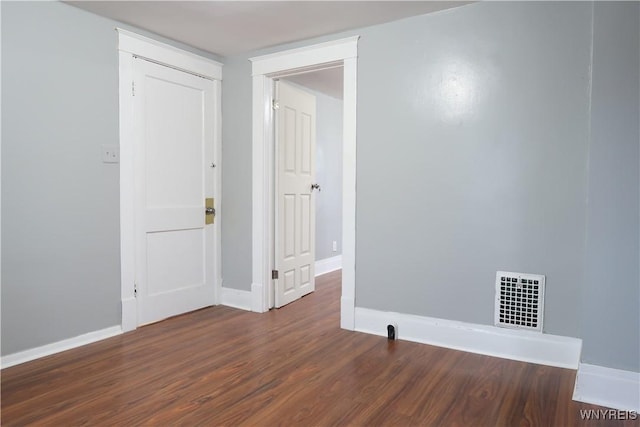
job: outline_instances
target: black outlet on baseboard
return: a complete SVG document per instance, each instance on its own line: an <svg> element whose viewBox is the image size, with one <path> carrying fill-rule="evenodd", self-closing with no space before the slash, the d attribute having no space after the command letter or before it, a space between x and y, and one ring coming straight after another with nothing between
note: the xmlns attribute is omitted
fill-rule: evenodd
<svg viewBox="0 0 640 427"><path fill-rule="evenodd" d="M397 326L393 324L389 324L388 326L387 324L387 336L389 340L395 340L397 337Z"/></svg>

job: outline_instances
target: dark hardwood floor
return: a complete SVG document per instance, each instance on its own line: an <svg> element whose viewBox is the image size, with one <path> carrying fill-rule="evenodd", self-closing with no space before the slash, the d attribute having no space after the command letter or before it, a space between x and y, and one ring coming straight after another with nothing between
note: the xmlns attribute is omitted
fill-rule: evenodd
<svg viewBox="0 0 640 427"><path fill-rule="evenodd" d="M500 359L403 341L388 341L384 338L341 330L339 326L340 272L318 277L316 292L286 307L262 315L220 306L209 308L154 324L120 336L3 370L1 374L1 422L7 426L38 425L68 426L73 425L159 425L265 426L284 425L316 426L335 425L374 426L378 425L425 426L522 426L624 425L614 421L581 421L579 410L600 408L571 401L575 371ZM626 425L640 425L637 421L626 421Z"/></svg>

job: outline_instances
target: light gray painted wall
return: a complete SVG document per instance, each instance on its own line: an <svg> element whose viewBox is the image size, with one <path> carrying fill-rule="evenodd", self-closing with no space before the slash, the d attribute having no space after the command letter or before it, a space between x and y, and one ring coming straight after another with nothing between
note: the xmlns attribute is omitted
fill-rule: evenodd
<svg viewBox="0 0 640 427"><path fill-rule="evenodd" d="M316 180L321 186L321 191L316 193L316 261L342 254L342 125L343 101L315 91L317 103L316 165L317 169ZM333 241L337 241L337 252L332 251Z"/></svg>
<svg viewBox="0 0 640 427"><path fill-rule="evenodd" d="M589 76L591 44L591 5L587 3L482 2L455 9L252 53L243 58L355 34L360 34L358 68L356 290L356 306L492 325L495 271L502 270L546 274L547 278L546 333L580 336L580 300L584 266L586 176L589 124ZM225 195L236 187L247 194L240 209L250 210L250 176L240 183L225 182ZM250 259L236 258L225 264L224 273L250 271ZM241 132L232 135L235 143L251 146L250 122L246 121ZM226 73L249 73L241 58L234 58L235 67L227 61ZM234 101L250 109L251 95L242 91ZM233 156L225 159L226 164L250 162ZM235 127L238 119L226 116L224 128L230 119ZM250 234L250 220L241 228ZM227 97L236 98L227 84ZM250 245L250 237L240 239Z"/></svg>
<svg viewBox="0 0 640 427"><path fill-rule="evenodd" d="M583 321L583 362L639 372L640 368L640 285L639 264L640 260L639 233L640 210L639 205L640 179L640 76L640 5L636 2L621 3L599 2L595 4L594 20L593 73L591 119L591 142L588 177L587 234Z"/></svg>
<svg viewBox="0 0 640 427"><path fill-rule="evenodd" d="M100 144L118 144L118 72L115 30L110 22L58 3L3 3L2 8L2 274L2 354L8 354L111 326L120 324L119 199L119 165L101 164Z"/></svg>
<svg viewBox="0 0 640 427"><path fill-rule="evenodd" d="M605 249L620 245L633 253L634 243L625 236L638 236L637 189L637 146L629 145L634 133L632 114L617 129L609 110L633 112L633 100L613 94L633 95L633 69L621 70L625 63L637 66L637 45L625 35L637 22L637 11L620 13L596 4L591 158L587 173L591 5L583 3L482 3L449 11L261 51L265 53L360 33L358 139L357 305L481 323L491 323L494 271L499 268L548 274L547 332L576 336L583 321L584 362L637 370L637 286L637 263L614 259ZM99 145L117 142L117 64L115 23L59 3L2 3L2 355L119 324L118 167L99 162ZM223 90L223 271L225 285L250 290L251 274L251 68L248 59L252 54L225 59ZM621 294L615 302L600 280L614 265L628 269L607 282ZM630 212L604 211L596 200L624 205ZM582 260L604 259L600 265L584 267ZM46 205L46 219L35 213ZM586 210L587 176L590 203ZM620 308L628 310L619 323ZM605 141L616 146L607 152Z"/></svg>
<svg viewBox="0 0 640 427"><path fill-rule="evenodd" d="M587 150L591 27L591 6L587 3L555 3L485 2L430 16L425 16L373 28L364 35L359 43L356 275L356 306L492 325L496 270L546 274L545 333L579 337L581 312L575 297L580 296L583 273Z"/></svg>
<svg viewBox="0 0 640 427"><path fill-rule="evenodd" d="M125 26L58 2L6 2L2 1L2 172L2 354L5 355L120 324L119 165L101 163L101 144L118 144L118 63L116 26Z"/></svg>
<svg viewBox="0 0 640 427"><path fill-rule="evenodd" d="M222 264L223 286L247 291L251 291L252 227L251 193L252 167L252 147L251 143L252 127L252 94L251 65L246 57L225 59L225 63L222 87L222 190L223 203L220 205L222 221Z"/></svg>

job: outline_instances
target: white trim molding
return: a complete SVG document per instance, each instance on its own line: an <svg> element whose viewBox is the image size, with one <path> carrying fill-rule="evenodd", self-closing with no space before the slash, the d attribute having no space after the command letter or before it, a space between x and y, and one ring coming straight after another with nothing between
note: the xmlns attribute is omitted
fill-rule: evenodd
<svg viewBox="0 0 640 427"><path fill-rule="evenodd" d="M220 304L223 305L248 311L251 311L252 307L252 292L225 287L223 286L221 289L221 297Z"/></svg>
<svg viewBox="0 0 640 427"><path fill-rule="evenodd" d="M222 80L222 70L223 64L213 60L175 47L129 31L120 28L116 28L119 37L118 50L122 52L126 52L145 59L175 68L213 80Z"/></svg>
<svg viewBox="0 0 640 427"><path fill-rule="evenodd" d="M84 334L78 336L53 343L12 354L2 357L0 364L2 369L27 362L61 352L99 341L122 334L123 330L120 326L114 326L108 328Z"/></svg>
<svg viewBox="0 0 640 427"><path fill-rule="evenodd" d="M348 330L355 330L355 284L356 226L356 143L357 139L356 126L357 104L357 57L352 57L344 60L344 67L343 122L343 135L342 212L342 281L341 314L340 322L341 328Z"/></svg>
<svg viewBox="0 0 640 427"><path fill-rule="evenodd" d="M330 64L340 62L348 58L357 58L357 44L359 36L351 37L308 46L255 57L249 59L252 63L252 75L282 75L282 73L290 74L293 71L302 70L322 64Z"/></svg>
<svg viewBox="0 0 640 427"><path fill-rule="evenodd" d="M342 269L342 255L338 255L333 257L327 258L320 260L315 261L315 275L316 277L324 274L338 270Z"/></svg>
<svg viewBox="0 0 640 427"><path fill-rule="evenodd" d="M359 36L348 38L251 58L253 80L252 137L252 277L253 311L262 312L268 311L271 291L271 272L274 257L273 236L273 159L274 154L272 120L273 78L342 65L344 81L343 106L343 208L342 270L341 328L354 330L355 272L355 249L356 141L356 125L357 45Z"/></svg>
<svg viewBox="0 0 640 427"><path fill-rule="evenodd" d="M252 291L254 295L254 302L252 306L252 311L259 312L265 312L269 310L269 282L271 278L272 261L273 257L271 246L271 221L273 205L269 198L272 193L273 178L271 172L273 168L272 156L268 153L274 149L266 147L267 143L270 139L271 118L272 80L264 75L253 76L252 151Z"/></svg>
<svg viewBox="0 0 640 427"><path fill-rule="evenodd" d="M221 154L221 94L222 64L212 60L158 41L148 38L117 27L118 37L119 71L119 105L120 183L120 238L122 331L126 332L136 329L138 322L134 285L136 280L135 271L135 205L134 190L135 186L134 149L136 139L134 123L135 115L131 93L134 76L134 57L140 57L158 64L184 71L213 81L215 90L216 118L216 130L214 136L216 163L220 164ZM221 272L221 219L218 215L216 219L216 232L214 264L215 276L215 304L220 303ZM217 204L221 205L221 167L216 167L215 172L215 191Z"/></svg>
<svg viewBox="0 0 640 427"><path fill-rule="evenodd" d="M133 55L127 52L119 51L119 106L120 184L120 245L121 279L121 299L122 317L121 324L124 332L134 330L137 326L137 304L135 298L135 236L134 225L135 221L134 177L134 147L133 104L128 96L130 89L130 84L133 80Z"/></svg>
<svg viewBox="0 0 640 427"><path fill-rule="evenodd" d="M640 373L615 369L594 365L581 363L578 368L574 392L573 396L573 400L607 407L617 409L623 411L634 411L640 413Z"/></svg>
<svg viewBox="0 0 640 427"><path fill-rule="evenodd" d="M515 330L484 325L398 313L381 311L357 307L355 311L355 330L376 335L386 336L388 323L398 325L397 335L399 339L491 356L532 363L577 370L579 361L582 343L580 339L521 330Z"/></svg>

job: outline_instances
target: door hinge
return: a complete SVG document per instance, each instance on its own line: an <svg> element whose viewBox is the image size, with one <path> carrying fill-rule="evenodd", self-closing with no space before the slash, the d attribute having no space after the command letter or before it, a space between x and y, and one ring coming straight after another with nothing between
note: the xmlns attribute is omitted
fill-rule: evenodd
<svg viewBox="0 0 640 427"><path fill-rule="evenodd" d="M137 298L137 285L138 284L134 283L134 298Z"/></svg>
<svg viewBox="0 0 640 427"><path fill-rule="evenodd" d="M273 110L278 110L280 108L279 103L277 100L273 99L272 102L272 106Z"/></svg>
<svg viewBox="0 0 640 427"><path fill-rule="evenodd" d="M278 270L272 270L272 280L278 279Z"/></svg>
<svg viewBox="0 0 640 427"><path fill-rule="evenodd" d="M132 81L132 96L135 96L135 83L136 82Z"/></svg>

